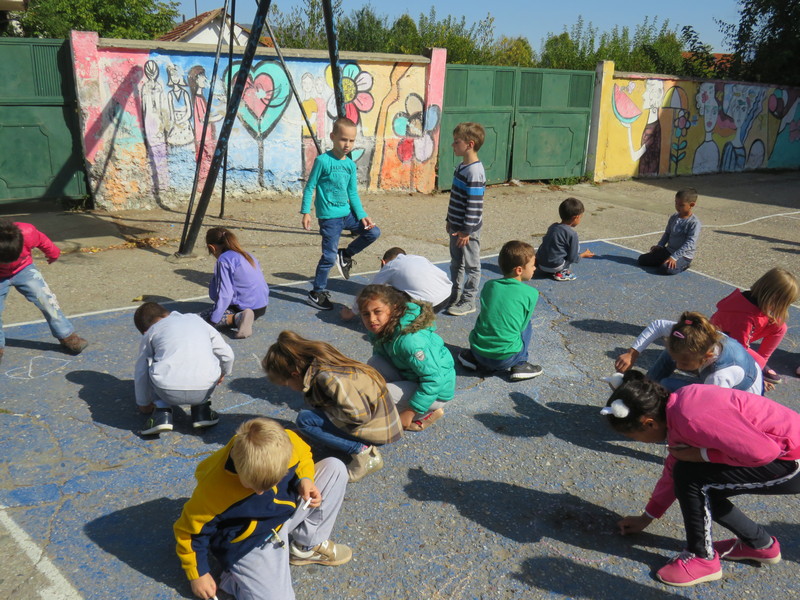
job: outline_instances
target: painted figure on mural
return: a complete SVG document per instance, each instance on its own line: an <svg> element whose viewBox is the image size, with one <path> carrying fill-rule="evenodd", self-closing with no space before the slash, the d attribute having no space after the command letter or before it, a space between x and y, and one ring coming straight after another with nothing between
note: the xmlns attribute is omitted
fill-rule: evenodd
<svg viewBox="0 0 800 600"><path fill-rule="evenodd" d="M223 116L213 109L213 95L212 99L212 108L209 112L207 96L209 84L204 67L197 65L190 68L187 79L190 95L193 100L193 121L195 141L195 157L200 163L200 169L199 184L202 185L206 180L216 144L216 129L214 123ZM206 117L208 113L208 124L204 142L202 138L203 128Z"/></svg>
<svg viewBox="0 0 800 600"><path fill-rule="evenodd" d="M169 125L169 109L164 88L159 78L160 70L157 63L149 59L144 66L144 72L145 78L140 89L145 140L152 169L156 191L168 188L167 149L167 132Z"/></svg>
<svg viewBox="0 0 800 600"><path fill-rule="evenodd" d="M768 109L771 116L779 120L778 132L769 159L769 168L795 168L800 162L800 93L795 89L786 89L776 88L768 99Z"/></svg>
<svg viewBox="0 0 800 600"><path fill-rule="evenodd" d="M694 174L714 173L719 171L720 161L720 151L713 139L713 134L718 122L719 112L719 103L716 93L716 87L714 83L705 82L700 85L695 99L698 112L702 118L705 135L705 139L698 147L695 153L692 170Z"/></svg>
<svg viewBox="0 0 800 600"><path fill-rule="evenodd" d="M659 120L659 112L664 94L663 81L651 79L645 81L645 90L643 94L643 110L647 112L647 122L642 133L638 175L657 175L659 171L661 148L661 126Z"/></svg>
<svg viewBox="0 0 800 600"><path fill-rule="evenodd" d="M168 86L171 90L167 93L170 118L170 126L167 136L167 142L173 146L182 146L194 143L195 139L192 127L192 107L191 98L183 83L183 78L180 68L170 63L167 67L168 77Z"/></svg>
<svg viewBox="0 0 800 600"><path fill-rule="evenodd" d="M763 162L765 154L764 145L761 140L755 140L751 145L749 158L744 145L756 116L760 114L765 93L764 87L741 84L728 84L724 86L723 111L733 122L736 129L733 140L726 142L723 148L721 170L727 172L740 171L759 167Z"/></svg>

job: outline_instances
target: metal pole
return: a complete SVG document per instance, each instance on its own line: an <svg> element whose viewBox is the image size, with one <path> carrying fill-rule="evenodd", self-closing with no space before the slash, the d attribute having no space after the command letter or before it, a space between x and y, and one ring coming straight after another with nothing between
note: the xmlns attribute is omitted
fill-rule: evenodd
<svg viewBox="0 0 800 600"><path fill-rule="evenodd" d="M333 86L338 118L346 117L344 97L341 79L341 75L339 63L337 34L335 25L332 5L331 0L322 0L323 9L328 47L332 72Z"/></svg>
<svg viewBox="0 0 800 600"><path fill-rule="evenodd" d="M228 62L229 67L227 71L226 100L226 105L230 102L231 92L231 69L230 67L233 63L234 31L236 8L236 0L231 0L231 11L230 20ZM222 180L219 219L224 218L228 165L228 149L226 145L223 161L222 170Z"/></svg>
<svg viewBox="0 0 800 600"><path fill-rule="evenodd" d="M317 150L318 154L322 154L322 148L315 134L296 87L292 76L283 57L281 50L270 24L267 19L265 25L272 41L274 49L279 59L286 74L292 91L313 141Z"/></svg>
<svg viewBox="0 0 800 600"><path fill-rule="evenodd" d="M197 209L186 240L181 245L178 254L182 256L187 256L193 251L215 185L222 161L236 117L244 89L264 26L267 12L272 0L261 0L255 15L252 29L236 77L231 97L221 129L209 172L199 200Z"/></svg>
<svg viewBox="0 0 800 600"><path fill-rule="evenodd" d="M200 145L189 203L181 237L181 248L185 241L194 204L198 185L201 167L205 152L205 143L211 111L211 107L213 98L213 91L216 81L222 42L222 35L220 34L216 47L214 67L212 73L212 77L209 86L206 111L201 136ZM227 14L228 0L225 0L223 8L223 19Z"/></svg>

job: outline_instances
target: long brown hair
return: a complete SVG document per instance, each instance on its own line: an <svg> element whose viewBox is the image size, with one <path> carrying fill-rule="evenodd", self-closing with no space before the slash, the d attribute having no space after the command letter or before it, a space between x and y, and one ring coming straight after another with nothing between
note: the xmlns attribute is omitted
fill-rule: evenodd
<svg viewBox="0 0 800 600"><path fill-rule="evenodd" d="M283 384L296 373L303 375L314 360L318 359L320 363L337 367L344 367L359 370L367 375L381 386L385 386L385 380L376 369L368 365L345 356L330 344L322 341L309 340L292 331L285 330L280 333L276 342L270 346L261 364L269 380L274 383Z"/></svg>
<svg viewBox="0 0 800 600"><path fill-rule="evenodd" d="M393 336L397 328L400 318L404 315L407 308L406 304L411 300L409 295L391 286L382 284L369 284L362 289L356 300L359 310L362 310L365 304L371 300L378 300L389 306L390 317L383 329L376 336L382 341L387 341Z"/></svg>
<svg viewBox="0 0 800 600"><path fill-rule="evenodd" d="M700 357L708 353L714 345L722 339L722 334L703 314L696 312L687 311L682 313L677 323L672 327L671 332L667 340L667 348L672 355L684 355Z"/></svg>
<svg viewBox="0 0 800 600"><path fill-rule="evenodd" d="M251 255L242 249L235 234L226 228L222 227L213 227L206 232L206 244L216 246L222 248L226 251L230 250L241 254L248 262L251 266L255 267L255 263Z"/></svg>

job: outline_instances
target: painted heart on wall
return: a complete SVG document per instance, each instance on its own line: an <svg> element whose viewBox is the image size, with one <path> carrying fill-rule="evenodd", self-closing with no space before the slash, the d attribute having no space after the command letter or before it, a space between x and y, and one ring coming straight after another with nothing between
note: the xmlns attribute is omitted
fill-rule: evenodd
<svg viewBox="0 0 800 600"><path fill-rule="evenodd" d="M272 61L262 61L252 68L246 81L241 104L237 115L241 123L254 139L261 140L267 137L279 121L288 106L291 95L290 87L288 78L280 63ZM241 63L234 63L231 68L231 76L235 79Z"/></svg>

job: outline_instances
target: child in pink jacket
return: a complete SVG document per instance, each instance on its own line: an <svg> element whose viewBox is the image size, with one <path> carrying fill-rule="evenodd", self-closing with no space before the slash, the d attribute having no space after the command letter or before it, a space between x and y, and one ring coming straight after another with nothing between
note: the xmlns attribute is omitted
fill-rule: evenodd
<svg viewBox="0 0 800 600"><path fill-rule="evenodd" d="M0 362L4 353L5 337L2 331L2 315L7 295L11 287L15 288L41 311L49 326L52 334L69 353L76 355L83 351L89 342L77 335L73 326L61 310L55 295L51 290L34 264L31 252L32 248L39 248L44 254L50 264L60 257L60 249L54 245L50 239L31 224L4 220L0 220Z"/></svg>
<svg viewBox="0 0 800 600"><path fill-rule="evenodd" d="M781 556L778 541L734 506L728 498L744 493L759 494L800 494L800 415L791 409L761 396L738 390L699 384L682 387L671 394L660 385L644 378L638 371L626 373L623 385L613 392L601 414L606 415L612 428L633 440L651 443L667 443L669 452L662 474L642 515L625 517L618 523L622 534L642 532L654 519L661 517L677 498L680 505L687 538L685 550L657 572L657 578L670 585L687 586L722 578L720 559L757 561L770 564L780 562ZM712 543L711 533L712 520L732 531L737 537Z"/></svg>

